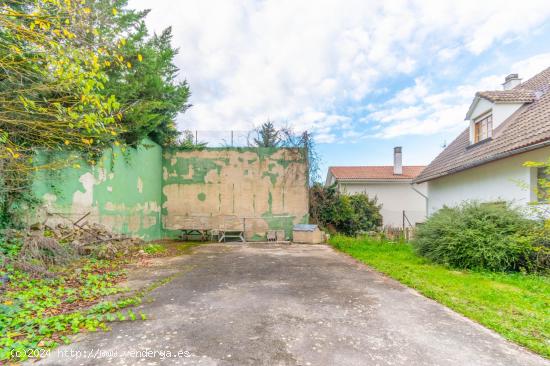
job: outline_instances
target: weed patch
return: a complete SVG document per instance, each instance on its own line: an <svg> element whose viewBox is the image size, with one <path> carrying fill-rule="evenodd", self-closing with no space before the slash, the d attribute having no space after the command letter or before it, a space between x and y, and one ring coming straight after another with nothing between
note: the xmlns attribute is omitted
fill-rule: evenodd
<svg viewBox="0 0 550 366"><path fill-rule="evenodd" d="M166 252L166 248L162 245L160 244L156 244L152 243L154 244L149 244L145 245L143 249L146 254L153 255L160 254Z"/></svg>
<svg viewBox="0 0 550 366"><path fill-rule="evenodd" d="M140 312L136 314L131 310L124 311L125 308L137 306L149 292L171 281L176 275L155 282L144 288L113 301L100 301L103 296L125 293L129 290L117 284L127 276L123 266L126 262L88 259L65 269L55 279L36 279L21 271L14 271L9 287L0 297L0 362L9 360L14 361L24 360L29 354L38 355L34 350L53 348L61 344L70 342L69 335L86 331L108 330L107 323L117 321L147 320L147 315Z"/></svg>

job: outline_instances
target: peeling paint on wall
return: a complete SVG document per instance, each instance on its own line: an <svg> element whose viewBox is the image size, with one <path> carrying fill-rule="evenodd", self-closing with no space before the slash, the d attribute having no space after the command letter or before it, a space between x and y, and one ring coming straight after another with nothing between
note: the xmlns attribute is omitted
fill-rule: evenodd
<svg viewBox="0 0 550 366"><path fill-rule="evenodd" d="M115 231L141 237L149 240L162 238L160 213L161 205L162 148L152 141L146 140L143 145L135 149L129 149L124 155L119 148L106 150L97 166L89 166L83 161L79 163L80 168L68 168L54 172L40 171L34 183L34 193L44 201L44 206L36 213L44 219L59 222L75 221L86 213L91 212L85 220L101 223Z"/></svg>
<svg viewBox="0 0 550 366"><path fill-rule="evenodd" d="M209 225L214 229L227 216L237 217L245 223L247 240L265 240L267 230L284 229L289 238L293 224L307 222L308 205L307 184L307 165L301 152L296 149L256 148L207 148L201 150L187 151L165 150L163 162L163 194L162 207L164 227L167 231L181 229L189 225Z"/></svg>
<svg viewBox="0 0 550 366"><path fill-rule="evenodd" d="M293 224L307 222L308 206L306 163L298 149L250 148L211 148L189 151L165 150L151 141L145 141L143 146L124 154L117 148L105 152L100 162L94 167L80 161L80 168L70 168L55 172L39 172L34 184L34 190L37 196L43 199L44 205L38 214L51 220L62 221L61 216L74 221L90 211L87 220L101 223L115 231L141 237L150 240L176 235L191 218L214 229L221 225L228 216L235 217L245 223L247 240L265 240L267 230L284 229L289 238Z"/></svg>

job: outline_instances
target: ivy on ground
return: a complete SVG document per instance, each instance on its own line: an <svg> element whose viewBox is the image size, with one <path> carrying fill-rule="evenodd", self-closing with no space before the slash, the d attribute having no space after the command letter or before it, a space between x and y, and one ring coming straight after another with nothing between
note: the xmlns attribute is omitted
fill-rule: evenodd
<svg viewBox="0 0 550 366"><path fill-rule="evenodd" d="M122 309L140 304L144 296L155 288L171 280L172 277L155 282L146 288L113 301L101 301L101 297L127 292L126 288L121 287L117 284L125 277L125 272L122 268L125 262L90 259L84 259L58 272L59 276L52 279L36 279L23 272L7 268L10 273L10 281L5 292L0 295L0 358L0 362L8 360L17 361L23 360L30 354L39 354L28 351L53 348L61 344L70 342L69 335L85 331L108 330L107 322L146 319L146 315L142 313L135 314L132 310L122 311ZM0 272L0 276L5 276L6 272Z"/></svg>

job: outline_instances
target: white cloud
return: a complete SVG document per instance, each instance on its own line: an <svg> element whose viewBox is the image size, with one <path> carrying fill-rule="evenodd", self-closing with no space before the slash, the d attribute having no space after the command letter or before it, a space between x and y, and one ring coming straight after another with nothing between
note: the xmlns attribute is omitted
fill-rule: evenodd
<svg viewBox="0 0 550 366"><path fill-rule="evenodd" d="M366 121L377 123L377 130L376 137L389 138L406 135L421 135L432 134L444 131L459 131L466 127L464 117L476 92L483 90L491 90L500 89L506 75L499 74L487 76L471 84L463 84L445 92L431 92L421 87L421 93L417 92L419 84L418 80L413 87L402 90L377 110L366 117ZM510 70L518 73L525 81L544 69L550 66L550 53L544 53L515 63L511 66ZM406 105L406 101L413 102L413 106ZM395 107L396 103L401 107Z"/></svg>
<svg viewBox="0 0 550 366"><path fill-rule="evenodd" d="M428 84L424 79L416 78L415 81L415 85L411 87L403 89L397 93L395 97L390 101L394 104L413 104L427 95L428 91Z"/></svg>
<svg viewBox="0 0 550 366"><path fill-rule="evenodd" d="M427 135L436 133L448 129L455 130L464 128L465 124L460 117L464 115L465 107L467 108L467 104L458 104L454 105L450 104L439 108L433 109L429 112L421 119L417 118L397 120L389 126L382 129L376 136L382 138L391 138L406 135Z"/></svg>
<svg viewBox="0 0 550 366"><path fill-rule="evenodd" d="M460 48L456 47L446 47L448 48L443 48L438 51L437 54L439 60L444 61L448 61L454 59L460 52Z"/></svg>
<svg viewBox="0 0 550 366"><path fill-rule="evenodd" d="M130 0L130 6L138 9L152 8L147 20L150 27L158 32L169 25L173 27L174 45L181 48L176 63L191 86L193 107L177 120L182 128L209 130L247 129L268 119L317 132L319 141L334 141L334 132L352 129L350 117L338 112L341 108L387 89L382 80L399 75L412 75L433 58L448 63L463 53L480 54L496 42L515 37L522 37L548 19L550 11L546 1L395 1L379 2L359 0L335 1L307 0L271 0L259 1L193 0L185 1L155 0ZM381 127L381 136L394 136L400 133L422 133L437 130L449 123L447 118L457 105L464 106L466 95L471 98L471 88L463 86L451 95L430 93L431 86L427 78L417 78L414 86L397 94L386 121L389 125ZM533 60L528 68L534 68L545 60ZM418 125L411 125L417 119ZM399 104L407 105L400 109Z"/></svg>
<svg viewBox="0 0 550 366"><path fill-rule="evenodd" d="M418 105L416 106L405 106L401 108L382 108L366 117L366 121L372 120L383 123L389 123L399 121L403 121L407 120L416 119L423 115L426 111L424 106Z"/></svg>
<svg viewBox="0 0 550 366"><path fill-rule="evenodd" d="M512 65L511 70L518 73L521 78L525 81L546 68L550 67L550 52L537 55L515 63Z"/></svg>

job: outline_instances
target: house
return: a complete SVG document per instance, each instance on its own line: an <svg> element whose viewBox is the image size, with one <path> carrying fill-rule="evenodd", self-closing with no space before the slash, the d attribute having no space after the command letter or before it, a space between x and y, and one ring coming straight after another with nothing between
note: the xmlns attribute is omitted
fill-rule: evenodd
<svg viewBox="0 0 550 366"><path fill-rule="evenodd" d="M422 172L425 166L402 166L402 147L394 147L394 166L335 166L329 168L326 181L326 187L336 184L340 192L349 194L364 193L371 198L375 197L382 206L381 213L383 217L383 225L396 227L413 226L417 223L424 221L426 214L426 184L413 184L413 180Z"/></svg>
<svg viewBox="0 0 550 366"><path fill-rule="evenodd" d="M460 135L437 156L415 179L415 183L426 183L428 187L428 214L432 213L444 206L454 206L466 200L491 201L510 201L521 205L538 200L535 190L539 180L544 174L543 169L523 166L526 161L547 161L550 157L550 67L523 83L516 73L507 76L503 85L503 90L483 91L477 93L466 115L468 125Z"/></svg>

